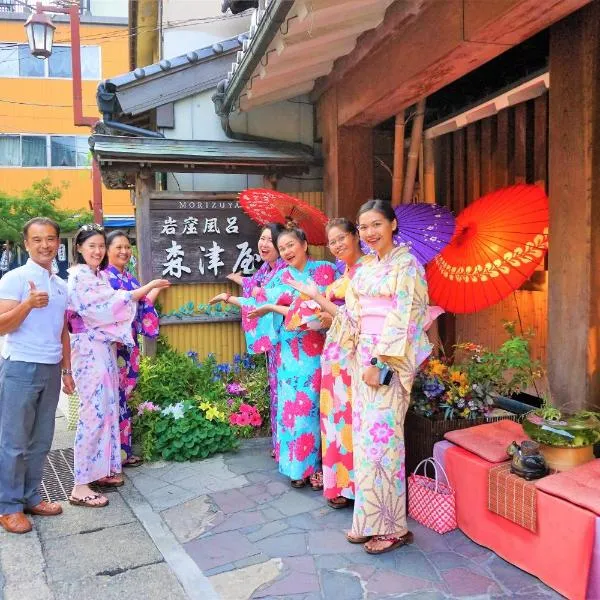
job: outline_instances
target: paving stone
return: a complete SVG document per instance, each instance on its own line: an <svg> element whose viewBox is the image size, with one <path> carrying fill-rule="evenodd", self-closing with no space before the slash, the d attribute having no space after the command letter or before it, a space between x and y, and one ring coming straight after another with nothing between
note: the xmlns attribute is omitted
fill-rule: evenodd
<svg viewBox="0 0 600 600"><path fill-rule="evenodd" d="M169 483L161 479L152 476L147 474L141 474L134 478L130 478L133 484L139 492L145 495L149 494L153 492L162 488L166 487Z"/></svg>
<svg viewBox="0 0 600 600"><path fill-rule="evenodd" d="M55 600L71 600L75 598L87 599L118 600L125 598L129 600L186 600L187 597L177 579L165 563L161 563L130 570L111 576L88 577L82 580L61 582L53 587Z"/></svg>
<svg viewBox="0 0 600 600"><path fill-rule="evenodd" d="M414 533L414 542L419 548L425 552L447 551L449 548L443 536L427 528L421 526L416 523L409 525L409 529Z"/></svg>
<svg viewBox="0 0 600 600"><path fill-rule="evenodd" d="M393 571L383 570L377 570L373 575L366 583L366 588L370 598L376 598L380 595L401 594L412 592L423 592L434 589L432 582L418 578L399 574Z"/></svg>
<svg viewBox="0 0 600 600"><path fill-rule="evenodd" d="M393 552L395 559L396 571L401 574L417 577L421 579L429 580L433 582L440 582L441 580L432 564L422 552L407 552L408 548L404 548Z"/></svg>
<svg viewBox="0 0 600 600"><path fill-rule="evenodd" d="M149 494L144 494L146 501L157 511L162 511L186 502L195 498L198 494L192 491L186 490L173 484L169 484L164 487L157 490Z"/></svg>
<svg viewBox="0 0 600 600"><path fill-rule="evenodd" d="M33 580L29 582L24 582L14 585L8 585L1 589L0 590L0 597L4 600L55 600L55 596L51 590L43 580Z"/></svg>
<svg viewBox="0 0 600 600"><path fill-rule="evenodd" d="M280 600L284 597L291 596L295 600L298 598L297 594L305 594L311 592L319 592L320 588L318 578L316 574L301 574L295 572L291 572L282 578L266 586L254 593L253 598L262 598L270 596L275 596Z"/></svg>
<svg viewBox="0 0 600 600"><path fill-rule="evenodd" d="M358 566L361 565L371 567L395 570L396 566L396 557L394 556L394 552L386 553L379 555L372 555L365 552L361 545L357 545L361 550L356 552L346 555L351 563ZM356 567L352 566L353 570Z"/></svg>
<svg viewBox="0 0 600 600"><path fill-rule="evenodd" d="M0 529L0 571L4 578L4 584L8 587L14 587L34 580L44 582L45 578L44 574L45 562L40 542L35 530L27 534L17 535L8 533L4 529ZM22 565L27 565L26 570Z"/></svg>
<svg viewBox="0 0 600 600"><path fill-rule="evenodd" d="M212 530L213 533L219 533L227 531L240 529L255 525L259 525L264 524L265 520L261 513L257 511L250 512L240 512L229 515L227 517L223 522Z"/></svg>
<svg viewBox="0 0 600 600"><path fill-rule="evenodd" d="M465 566L465 558L457 553L450 551L443 551L439 552L428 553L427 555L432 564L440 571L446 570L457 567Z"/></svg>
<svg viewBox="0 0 600 600"><path fill-rule="evenodd" d="M419 592L408 594L402 595L402 600L444 600L448 597L445 594L439 591L419 591Z"/></svg>
<svg viewBox="0 0 600 600"><path fill-rule="evenodd" d="M252 544L242 535L238 532L234 531L230 531L200 538L184 544L184 548L200 568L204 571L223 565L234 562L259 553L259 548Z"/></svg>
<svg viewBox="0 0 600 600"><path fill-rule="evenodd" d="M232 561L224 564L204 571L203 575L207 577L211 577L211 576L235 570L235 565Z"/></svg>
<svg viewBox="0 0 600 600"><path fill-rule="evenodd" d="M309 495L300 491L290 490L271 502L269 506L278 510L287 516L291 516L306 512L318 508L321 504L322 500Z"/></svg>
<svg viewBox="0 0 600 600"><path fill-rule="evenodd" d="M215 511L207 495L199 497L161 512L161 515L179 542L184 543L193 540L207 531L211 531L216 526L222 523L224 519L223 513Z"/></svg>
<svg viewBox="0 0 600 600"><path fill-rule="evenodd" d="M344 573L336 571L323 571L321 575L322 592L326 598L349 600L362 600L363 596L363 591L360 580L356 577L348 573Z"/></svg>
<svg viewBox="0 0 600 600"><path fill-rule="evenodd" d="M228 468L233 472L239 475L256 471L273 471L275 463L274 462L267 452L259 451L261 452L251 452L229 458L227 458L225 462Z"/></svg>
<svg viewBox="0 0 600 600"><path fill-rule="evenodd" d="M289 528L285 521L280 520L267 523L255 531L251 533L246 534L247 539L252 542L256 542L265 538L276 535L285 531ZM263 510L261 514L265 513Z"/></svg>
<svg viewBox="0 0 600 600"><path fill-rule="evenodd" d="M128 569L162 561L162 556L140 524L136 522L87 534L79 534L48 540L44 543L44 555L47 566L46 572L49 583L60 581L70 581L117 570Z"/></svg>
<svg viewBox="0 0 600 600"><path fill-rule="evenodd" d="M283 563L285 567L290 569L295 572L306 574L316 574L316 568L313 556L293 556L291 557L287 557L283 559Z"/></svg>
<svg viewBox="0 0 600 600"><path fill-rule="evenodd" d="M264 472L259 471L257 472L249 472L245 474L246 478L251 482L255 483L270 482L272 481L272 477L268 474Z"/></svg>
<svg viewBox="0 0 600 600"><path fill-rule="evenodd" d="M278 496L288 491L289 491L289 486L287 483L280 481L272 481L267 484L267 490L270 494L274 496Z"/></svg>
<svg viewBox="0 0 600 600"><path fill-rule="evenodd" d="M491 578L480 575L464 568L456 568L444 572L442 576L451 594L457 597L472 596L479 594L485 594L490 595L503 592Z"/></svg>
<svg viewBox="0 0 600 600"><path fill-rule="evenodd" d="M238 561L235 561L234 565L235 569L240 569L249 566L266 562L270 561L269 557L263 554L259 553L259 554L254 555Z"/></svg>
<svg viewBox="0 0 600 600"><path fill-rule="evenodd" d="M287 521L291 527L293 527L305 530L323 530L323 524L318 522L315 518L311 513L301 513L296 515L295 515L288 518Z"/></svg>
<svg viewBox="0 0 600 600"><path fill-rule="evenodd" d="M487 565L488 570L492 573L495 579L505 588L511 592L516 593L531 588L539 583L539 579L528 573L503 560L502 558L495 556Z"/></svg>
<svg viewBox="0 0 600 600"><path fill-rule="evenodd" d="M309 531L308 536L309 553L317 555L326 554L346 554L360 552L365 552L360 544L352 544L347 541L345 534L340 531L332 530L324 531Z"/></svg>
<svg viewBox="0 0 600 600"><path fill-rule="evenodd" d="M219 479L214 477L206 478L206 486L210 491L211 493L223 491L242 487L248 484L247 477L243 476L237 476L230 478Z"/></svg>
<svg viewBox="0 0 600 600"><path fill-rule="evenodd" d="M265 517L266 521L275 521L284 518L285 515L280 511L270 506L261 509L261 514Z"/></svg>
<svg viewBox="0 0 600 600"><path fill-rule="evenodd" d="M268 556L273 557L288 557L301 555L307 553L307 547L306 536L303 532L299 534L286 534L275 537L269 537L258 541L254 544L262 552Z"/></svg>
<svg viewBox="0 0 600 600"><path fill-rule="evenodd" d="M347 568L351 563L346 555L325 554L327 555L319 555L315 557L316 565L318 569L329 570L334 570L343 568Z"/></svg>
<svg viewBox="0 0 600 600"><path fill-rule="evenodd" d="M56 517L33 517L35 529L43 541L79 533L87 532L134 522L135 517L120 495L116 492L109 495L110 504L102 510L101 518L94 510L73 506L67 503L61 503L64 514Z"/></svg>
<svg viewBox="0 0 600 600"><path fill-rule="evenodd" d="M271 560L210 577L210 581L221 600L246 600L252 597L254 592L260 587L266 585L279 576L282 567L280 559L271 559Z"/></svg>
<svg viewBox="0 0 600 600"><path fill-rule="evenodd" d="M233 489L235 490L224 491L211 494L212 502L226 515L255 507L256 503L251 499L245 496L242 491L238 489Z"/></svg>

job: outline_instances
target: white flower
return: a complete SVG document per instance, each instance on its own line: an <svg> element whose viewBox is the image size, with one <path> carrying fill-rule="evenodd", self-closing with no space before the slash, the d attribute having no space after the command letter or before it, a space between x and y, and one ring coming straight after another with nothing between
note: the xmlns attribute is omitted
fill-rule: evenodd
<svg viewBox="0 0 600 600"><path fill-rule="evenodd" d="M182 401L178 403L169 405L162 410L161 413L163 416L172 415L175 420L180 419L184 417L184 406Z"/></svg>

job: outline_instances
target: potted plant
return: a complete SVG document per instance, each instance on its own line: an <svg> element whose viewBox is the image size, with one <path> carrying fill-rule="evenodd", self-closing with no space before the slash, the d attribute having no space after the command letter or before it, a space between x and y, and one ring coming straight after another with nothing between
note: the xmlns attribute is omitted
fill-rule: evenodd
<svg viewBox="0 0 600 600"><path fill-rule="evenodd" d="M590 411L581 411L571 414L565 413L551 405L549 400L546 396L541 407L527 414L523 420L523 427L528 436L540 444L540 449L550 468L562 471L590 461L594 459L593 445L600 441L600 421L598 413Z"/></svg>
<svg viewBox="0 0 600 600"><path fill-rule="evenodd" d="M453 357L430 358L420 366L413 384L410 407L405 421L406 466L410 473L422 459L432 455L434 443L443 439L445 433L452 430L465 428L504 418L517 419L516 415L497 408L507 406L506 398L518 393L533 383L541 374L539 362L531 359L529 340L532 334L516 335L514 322L504 322L508 338L495 352L473 343L456 344Z"/></svg>

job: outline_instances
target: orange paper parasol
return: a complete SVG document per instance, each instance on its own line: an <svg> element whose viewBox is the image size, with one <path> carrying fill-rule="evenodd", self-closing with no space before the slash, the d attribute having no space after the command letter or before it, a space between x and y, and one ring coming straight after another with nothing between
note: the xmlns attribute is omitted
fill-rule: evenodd
<svg viewBox="0 0 600 600"><path fill-rule="evenodd" d="M248 189L240 193L239 198L240 206L252 220L261 225L271 222L276 222L285 225L288 219L292 219L306 233L309 244L325 246L327 242L325 231L325 226L328 220L325 214L316 208L300 200L286 194L271 189Z"/></svg>
<svg viewBox="0 0 600 600"><path fill-rule="evenodd" d="M427 276L431 304L436 304L453 313L471 313L490 306L502 300L526 281L543 259L548 244L548 198L540 187L532 185L514 185L486 195L471 204L457 216L455 233L451 241L427 267Z"/></svg>

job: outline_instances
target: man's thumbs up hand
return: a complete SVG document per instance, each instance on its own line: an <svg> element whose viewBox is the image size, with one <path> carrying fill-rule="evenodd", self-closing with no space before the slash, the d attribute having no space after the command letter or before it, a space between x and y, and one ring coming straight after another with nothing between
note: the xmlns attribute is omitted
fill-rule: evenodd
<svg viewBox="0 0 600 600"><path fill-rule="evenodd" d="M28 302L31 308L42 308L47 306L49 301L48 293L37 289L33 281L29 281L30 292L26 302Z"/></svg>

